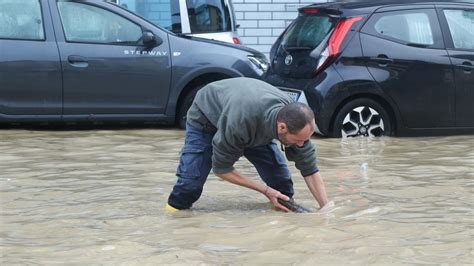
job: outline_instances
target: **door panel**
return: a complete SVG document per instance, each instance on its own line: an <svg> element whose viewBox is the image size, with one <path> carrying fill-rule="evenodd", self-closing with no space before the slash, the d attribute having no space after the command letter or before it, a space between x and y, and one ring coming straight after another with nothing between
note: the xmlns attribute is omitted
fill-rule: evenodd
<svg viewBox="0 0 474 266"><path fill-rule="evenodd" d="M100 46L88 44L74 44L60 43L60 49L62 57L64 76L64 114L154 114L163 113L167 103L169 88L169 56L158 47L150 51L145 51L136 47L118 46ZM146 52L151 54L140 54ZM162 55L155 55L162 52ZM162 68L163 72L158 71Z"/></svg>
<svg viewBox="0 0 474 266"><path fill-rule="evenodd" d="M456 83L456 126L463 127L474 127L474 56L474 52L448 50L448 52L452 61Z"/></svg>
<svg viewBox="0 0 474 266"><path fill-rule="evenodd" d="M58 50L51 27L51 22L46 4L40 5L40 0L12 1L0 1L0 55L0 116L25 115L55 115L60 116L62 108L62 95L61 72Z"/></svg>
<svg viewBox="0 0 474 266"><path fill-rule="evenodd" d="M403 120L404 125L409 128L422 128L451 127L455 125L455 87L453 73L447 52L443 47L441 34L434 10L421 10L410 10L387 12L374 15L364 27L361 37L362 48L368 69L376 81L380 84L387 95L396 103Z"/></svg>
<svg viewBox="0 0 474 266"><path fill-rule="evenodd" d="M473 105L474 101L474 9L452 9L446 8L439 14L447 20L441 20L446 23L445 31L448 45L447 49L453 65L454 74L456 85L456 126L461 127L474 127L474 109Z"/></svg>
<svg viewBox="0 0 474 266"><path fill-rule="evenodd" d="M77 2L59 1L58 6L66 40L58 42L64 74L64 115L92 115L137 114L159 114L164 112L168 98L171 74L171 64L168 44L166 35L163 36L161 45L153 48L147 48L141 44L142 28L137 24L100 6Z"/></svg>

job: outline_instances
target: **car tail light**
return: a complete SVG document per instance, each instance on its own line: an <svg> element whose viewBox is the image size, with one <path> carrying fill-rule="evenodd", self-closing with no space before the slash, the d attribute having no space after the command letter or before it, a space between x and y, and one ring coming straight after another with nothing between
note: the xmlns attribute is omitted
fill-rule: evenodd
<svg viewBox="0 0 474 266"><path fill-rule="evenodd" d="M239 38L237 37L233 37L232 40L233 38L233 43L236 44L241 44L241 42Z"/></svg>
<svg viewBox="0 0 474 266"><path fill-rule="evenodd" d="M353 24L362 19L364 17L352 17L339 21L329 39L327 47L323 51L320 56L320 58L316 69L315 70L315 75L321 72L323 68L324 68L338 56L341 51L341 45L343 41Z"/></svg>

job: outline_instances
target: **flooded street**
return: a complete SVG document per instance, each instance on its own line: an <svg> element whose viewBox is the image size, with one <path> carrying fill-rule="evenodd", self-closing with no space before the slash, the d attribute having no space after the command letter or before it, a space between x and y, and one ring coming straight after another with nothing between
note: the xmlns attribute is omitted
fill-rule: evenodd
<svg viewBox="0 0 474 266"><path fill-rule="evenodd" d="M332 139L312 138L318 150L318 165L325 180L328 196L337 206L327 212L306 214L283 213L273 210L266 197L254 191L241 188L210 175L201 198L190 211L168 214L163 209L175 180L175 171L184 134L180 129L142 129L61 131L0 130L0 264L138 264L254 264L273 263L307 265L346 264L474 264L474 136L459 136L420 138ZM302 205L316 211L316 203L296 168L290 163L295 185L295 200ZM235 168L258 180L257 173L247 160L241 159Z"/></svg>

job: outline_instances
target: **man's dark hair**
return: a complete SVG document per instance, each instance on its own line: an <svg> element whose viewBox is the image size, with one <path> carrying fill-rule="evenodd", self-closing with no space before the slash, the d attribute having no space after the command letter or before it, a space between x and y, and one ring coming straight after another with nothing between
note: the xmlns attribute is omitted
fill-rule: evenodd
<svg viewBox="0 0 474 266"><path fill-rule="evenodd" d="M314 114L312 110L306 104L300 103L292 103L285 106L278 112L277 119L278 122L282 122L286 124L288 129L289 133L294 134L298 133L302 129L308 124L312 126L314 131L314 126L313 122L314 118Z"/></svg>

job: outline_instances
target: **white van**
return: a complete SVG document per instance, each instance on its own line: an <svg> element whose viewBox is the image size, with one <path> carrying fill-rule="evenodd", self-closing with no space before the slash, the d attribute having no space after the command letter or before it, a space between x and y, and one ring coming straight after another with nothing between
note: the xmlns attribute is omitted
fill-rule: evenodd
<svg viewBox="0 0 474 266"><path fill-rule="evenodd" d="M115 0L118 4L136 13L154 23L177 34L184 34L238 44L241 43L237 33L237 29L239 25L235 25L235 18L232 5L231 0Z"/></svg>

